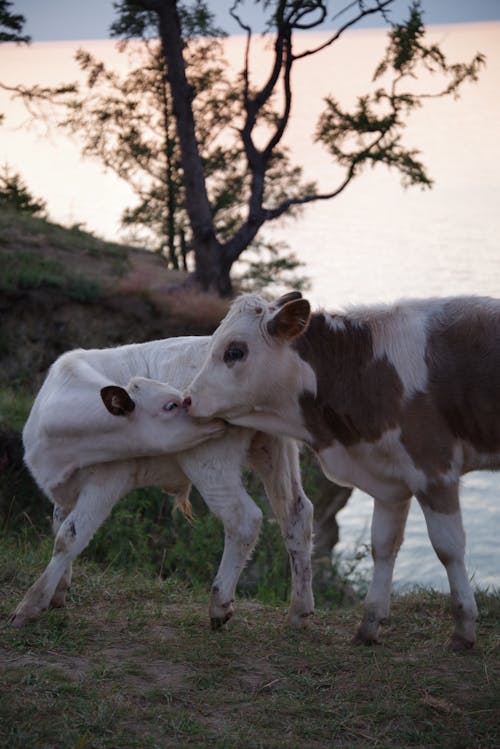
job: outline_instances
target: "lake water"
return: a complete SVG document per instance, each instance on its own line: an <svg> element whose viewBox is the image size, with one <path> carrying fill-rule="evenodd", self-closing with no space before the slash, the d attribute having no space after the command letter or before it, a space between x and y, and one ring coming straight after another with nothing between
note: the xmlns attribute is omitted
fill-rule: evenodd
<svg viewBox="0 0 500 749"><path fill-rule="evenodd" d="M486 54L488 62L478 84L466 86L459 101L431 100L412 117L404 142L419 149L435 183L433 191L402 190L397 175L381 169L367 172L335 200L307 207L299 219L273 227L268 234L287 243L304 263L313 284L308 298L329 310L351 304L390 301L407 296L466 294L500 294L500 23L432 27L431 34L441 44L451 60L469 60L477 50ZM128 187L95 162L81 161L77 145L58 133L19 127L27 118L20 105L12 104L0 91L0 111L8 115L0 133L0 163L7 163L21 172L33 193L47 199L51 218L62 223L82 222L97 234L113 239L120 239L119 216L124 207L135 202ZM349 33L339 47L327 50L321 58L305 59L294 80L294 121L286 138L296 161L304 166L305 174L327 190L337 185L341 175L333 171L327 153L310 141L323 96L331 92L346 105L366 91L374 67L384 48L384 32L372 30ZM470 577L480 586L500 586L500 503L497 490L498 474L483 472L463 477L462 502L468 541L467 562ZM102 58L123 65L111 41L42 43L26 48L0 44L0 78L6 83L35 83L52 84L77 78L78 70L71 57L80 45ZM396 566L395 579L399 588L420 583L446 589L446 579L427 539L423 516L415 502L409 518L405 540ZM339 516L342 555L369 540L370 498L357 491ZM241 60L242 40L235 36L227 41L228 56L235 65ZM261 46L255 58L261 74L266 67L266 51ZM312 43L311 35L304 37L304 45Z"/></svg>

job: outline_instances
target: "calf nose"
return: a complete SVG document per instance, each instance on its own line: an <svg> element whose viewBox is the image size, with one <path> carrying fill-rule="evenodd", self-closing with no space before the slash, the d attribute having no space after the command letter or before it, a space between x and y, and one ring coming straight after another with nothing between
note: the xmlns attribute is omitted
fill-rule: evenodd
<svg viewBox="0 0 500 749"><path fill-rule="evenodd" d="M190 396L188 396L184 398L182 406L187 410L189 410L190 406L192 405L192 401Z"/></svg>

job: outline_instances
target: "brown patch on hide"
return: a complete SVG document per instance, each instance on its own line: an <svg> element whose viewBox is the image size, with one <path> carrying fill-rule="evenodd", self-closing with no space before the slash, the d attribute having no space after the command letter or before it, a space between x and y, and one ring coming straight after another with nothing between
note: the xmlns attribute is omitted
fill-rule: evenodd
<svg viewBox="0 0 500 749"><path fill-rule="evenodd" d="M416 494L418 500L421 505L429 507L433 512L445 514L452 514L459 511L459 493L457 483L446 484L441 482L436 482L430 484L425 491L421 491ZM440 555L441 562L445 563Z"/></svg>
<svg viewBox="0 0 500 749"><path fill-rule="evenodd" d="M488 453L500 451L500 304L495 304L490 300L477 299L467 303L457 300L450 301L445 305L441 314L434 320L429 332L427 352L427 362L429 373L429 391L452 434L469 443L479 452Z"/></svg>
<svg viewBox="0 0 500 749"><path fill-rule="evenodd" d="M453 457L453 446L455 441L445 420L437 408L431 396L427 393L419 392L405 404L402 421L402 428L400 440L417 468L422 470L429 476L435 477L450 470Z"/></svg>
<svg viewBox="0 0 500 749"><path fill-rule="evenodd" d="M261 476L269 474L273 471L276 448L278 438L262 432L257 432L252 439L249 447L248 456L249 463L252 469L256 471Z"/></svg>
<svg viewBox="0 0 500 749"><path fill-rule="evenodd" d="M340 317L334 327L329 325L323 314L313 315L307 331L292 344L302 359L309 363L315 372L317 380L317 396L305 391L299 398L306 426L313 436L315 449L322 449L336 440L347 446L363 441L374 442L386 431L397 426L401 415L403 392L403 385L397 371L387 358L374 358L372 335L369 324Z"/></svg>
<svg viewBox="0 0 500 749"><path fill-rule="evenodd" d="M63 536L58 536L55 541L54 549L54 553L58 554L62 553L66 553L67 549L67 546L65 540Z"/></svg>

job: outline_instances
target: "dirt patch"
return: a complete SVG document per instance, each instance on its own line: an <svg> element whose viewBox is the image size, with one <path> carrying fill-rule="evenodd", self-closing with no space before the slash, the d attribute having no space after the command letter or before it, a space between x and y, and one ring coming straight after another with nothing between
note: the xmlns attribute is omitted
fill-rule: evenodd
<svg viewBox="0 0 500 749"><path fill-rule="evenodd" d="M123 641L110 643L103 646L91 640L85 648L85 655L73 655L53 650L20 652L6 648L0 648L0 671L38 672L43 669L59 672L71 681L79 681L93 673L110 673L119 676L125 690L142 693L152 689L160 689L177 690L187 688L195 670L192 666L165 658L155 654L154 649L146 654L143 648L135 643ZM174 635L170 631L168 640L174 640ZM160 638L165 637L159 627Z"/></svg>
<svg viewBox="0 0 500 749"><path fill-rule="evenodd" d="M239 685L239 689L245 692L247 691L252 694L262 693L271 694L279 685L283 686L283 677L280 671L273 665L269 661L266 657L256 658L243 657L239 665L239 673L237 679Z"/></svg>
<svg viewBox="0 0 500 749"><path fill-rule="evenodd" d="M174 286L178 286L187 280L189 274L181 271L169 270L166 266L165 260L156 253L132 250L127 253L127 270L122 277L113 282L109 278L107 283L120 293L136 293L144 290L162 292L167 292Z"/></svg>
<svg viewBox="0 0 500 749"><path fill-rule="evenodd" d="M151 630L154 636L155 640L162 644L174 642L178 636L178 631L177 629L166 624L162 624L160 625L152 625Z"/></svg>
<svg viewBox="0 0 500 749"><path fill-rule="evenodd" d="M78 681L89 671L90 667L88 659L81 657L69 655L53 652L49 652L43 655L39 653L35 654L30 652L25 653L21 653L3 648L0 648L0 663L1 669L19 669L29 671L34 669L47 668L59 671L66 677L72 681Z"/></svg>
<svg viewBox="0 0 500 749"><path fill-rule="evenodd" d="M194 674L193 669L187 665L159 659L142 665L142 670L144 677L144 684L146 688L156 687L162 689L179 689L189 687L190 677Z"/></svg>

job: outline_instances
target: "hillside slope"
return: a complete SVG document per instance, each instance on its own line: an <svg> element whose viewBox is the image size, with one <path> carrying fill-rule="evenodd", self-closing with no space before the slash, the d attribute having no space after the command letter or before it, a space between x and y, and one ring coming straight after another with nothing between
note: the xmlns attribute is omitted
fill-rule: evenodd
<svg viewBox="0 0 500 749"><path fill-rule="evenodd" d="M20 434L36 394L50 365L62 352L75 348L105 347L181 335L211 334L227 310L227 301L183 289L172 292L172 286L185 280L186 274L168 271L162 258L147 251L105 242L77 229L69 230L43 220L0 209L0 528L5 529L43 520L46 504L25 468Z"/></svg>
<svg viewBox="0 0 500 749"><path fill-rule="evenodd" d="M227 309L227 304L216 298L183 290L172 293L171 289L186 279L186 273L168 271L162 257L147 251L101 241L77 229L69 230L42 220L0 209L0 313L2 322L0 337L0 384L37 389L50 363L62 352L77 347L104 347L180 335L211 334Z"/></svg>

